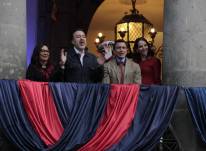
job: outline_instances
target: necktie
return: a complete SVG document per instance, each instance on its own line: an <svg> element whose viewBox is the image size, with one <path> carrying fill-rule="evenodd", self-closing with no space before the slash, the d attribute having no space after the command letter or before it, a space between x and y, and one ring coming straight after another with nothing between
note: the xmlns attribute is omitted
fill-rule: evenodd
<svg viewBox="0 0 206 151"><path fill-rule="evenodd" d="M123 84L124 82L124 77L125 67L123 63L121 63L119 64L120 72L120 83Z"/></svg>

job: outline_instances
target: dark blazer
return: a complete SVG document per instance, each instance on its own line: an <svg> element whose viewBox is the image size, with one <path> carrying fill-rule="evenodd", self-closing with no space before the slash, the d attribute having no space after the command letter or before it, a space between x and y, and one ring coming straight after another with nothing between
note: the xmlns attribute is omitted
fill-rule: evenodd
<svg viewBox="0 0 206 151"><path fill-rule="evenodd" d="M68 50L67 55L67 60L65 64L64 77L64 81L69 82L73 82L88 83L92 83L101 82L101 81L103 77L103 66L98 64L96 56L95 56L87 51L85 51L85 54L83 60L83 66L82 66L80 61L79 56L75 51L74 48L72 48Z"/></svg>

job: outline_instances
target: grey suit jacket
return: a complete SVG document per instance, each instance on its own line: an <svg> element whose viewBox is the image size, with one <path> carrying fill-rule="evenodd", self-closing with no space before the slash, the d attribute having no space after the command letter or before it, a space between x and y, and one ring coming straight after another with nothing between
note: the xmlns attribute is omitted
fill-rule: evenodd
<svg viewBox="0 0 206 151"><path fill-rule="evenodd" d="M119 66L117 64L115 59L113 59L108 62L104 64L104 74L103 83L120 83L121 76L121 72ZM125 66L124 81L125 84L132 83L136 83L141 84L141 72L140 68L138 64L133 62L133 61L127 58Z"/></svg>

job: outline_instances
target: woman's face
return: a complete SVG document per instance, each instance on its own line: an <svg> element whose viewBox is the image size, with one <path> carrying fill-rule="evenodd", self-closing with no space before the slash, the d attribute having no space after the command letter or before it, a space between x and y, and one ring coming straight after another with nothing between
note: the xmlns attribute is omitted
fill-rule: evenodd
<svg viewBox="0 0 206 151"><path fill-rule="evenodd" d="M137 53L138 52L139 52L141 56L146 57L147 57L148 51L148 45L144 40L140 40L138 43Z"/></svg>
<svg viewBox="0 0 206 151"><path fill-rule="evenodd" d="M43 45L40 51L39 56L40 61L44 61L42 62L48 61L50 53L49 54L49 50L47 46L45 45Z"/></svg>

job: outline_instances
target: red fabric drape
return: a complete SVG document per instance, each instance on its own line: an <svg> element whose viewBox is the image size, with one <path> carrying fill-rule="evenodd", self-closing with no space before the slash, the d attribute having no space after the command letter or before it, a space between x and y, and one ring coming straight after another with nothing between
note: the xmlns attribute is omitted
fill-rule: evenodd
<svg viewBox="0 0 206 151"><path fill-rule="evenodd" d="M112 84L111 86L110 95L107 106L105 111L105 115L104 115L96 132L93 138L86 144L81 148L80 147L79 151L103 151L107 149L120 140L124 135L130 126L131 123L135 115L136 108L138 100L139 93L139 89L140 89L139 85L134 84L132 85L124 85Z"/></svg>
<svg viewBox="0 0 206 151"><path fill-rule="evenodd" d="M21 94L24 107L28 115L29 119L32 124L34 128L46 145L51 145L58 141L62 134L64 130L60 120L54 103L52 94L48 86L48 82L36 82L24 80L19 80L18 82Z"/></svg>

